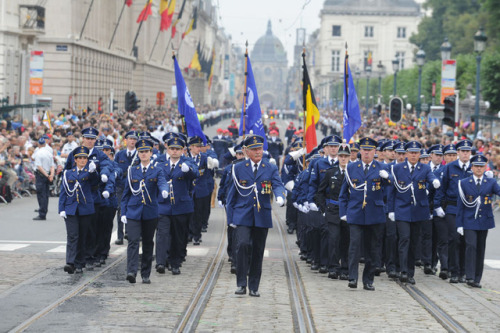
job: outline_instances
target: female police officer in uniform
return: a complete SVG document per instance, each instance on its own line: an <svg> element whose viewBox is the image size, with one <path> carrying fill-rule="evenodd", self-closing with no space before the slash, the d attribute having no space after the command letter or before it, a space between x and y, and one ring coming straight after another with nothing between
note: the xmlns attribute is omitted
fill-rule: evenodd
<svg viewBox="0 0 500 333"><path fill-rule="evenodd" d="M121 221L127 225L128 238L127 257L127 280L131 283L136 283L136 274L138 269L139 253L139 243L142 235L142 247L141 274L143 282L149 285L154 243L153 238L157 226L158 214L158 206L157 193L161 192L163 198L167 198L169 189L161 168L155 167L151 162L151 158L153 150L153 143L146 139L139 139L136 145L140 162L138 166L130 166L127 173L126 184L121 203Z"/></svg>

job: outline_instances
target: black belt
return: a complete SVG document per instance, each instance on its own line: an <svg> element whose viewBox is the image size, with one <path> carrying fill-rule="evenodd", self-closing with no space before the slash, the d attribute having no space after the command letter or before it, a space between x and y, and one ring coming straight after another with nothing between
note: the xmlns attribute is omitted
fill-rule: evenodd
<svg viewBox="0 0 500 333"><path fill-rule="evenodd" d="M91 189L93 191L97 191L99 188L98 184L97 186L92 186Z"/></svg>
<svg viewBox="0 0 500 333"><path fill-rule="evenodd" d="M457 202L455 201L450 200L446 200L446 204L452 206L456 206L457 204Z"/></svg>

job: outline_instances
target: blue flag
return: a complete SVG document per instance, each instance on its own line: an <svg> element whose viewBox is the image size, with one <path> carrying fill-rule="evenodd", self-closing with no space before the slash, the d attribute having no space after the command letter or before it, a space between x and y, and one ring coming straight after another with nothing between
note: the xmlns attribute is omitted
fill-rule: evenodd
<svg viewBox="0 0 500 333"><path fill-rule="evenodd" d="M193 101L184 80L176 58L174 55L175 78L177 91L178 107L179 113L184 116L185 124L187 131L189 137L199 136L203 141L206 145L206 138L202 130L195 108Z"/></svg>
<svg viewBox="0 0 500 333"><path fill-rule="evenodd" d="M361 125L362 121L361 122L360 110L356 92L350 69L348 62L348 55L346 54L344 70L344 82L343 105L343 138L348 143L353 136Z"/></svg>
<svg viewBox="0 0 500 333"><path fill-rule="evenodd" d="M249 135L251 133L262 136L264 139L264 150L267 150L267 140L261 116L261 110L254 77L249 57L247 55L247 67L246 94L247 92L246 101L246 105L242 105L241 119L240 120L239 135L243 136L243 127L245 130L245 135ZM244 127L243 124L243 119L244 121Z"/></svg>

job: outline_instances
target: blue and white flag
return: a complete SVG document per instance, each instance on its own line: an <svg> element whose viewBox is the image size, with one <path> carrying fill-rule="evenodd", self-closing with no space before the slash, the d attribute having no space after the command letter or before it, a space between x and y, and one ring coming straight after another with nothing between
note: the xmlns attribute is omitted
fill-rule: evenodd
<svg viewBox="0 0 500 333"><path fill-rule="evenodd" d="M175 78L177 91L178 107L179 113L184 116L185 124L187 131L187 135L190 137L199 136L203 141L206 145L206 138L202 130L195 108L193 101L184 80L176 58L174 55Z"/></svg>
<svg viewBox="0 0 500 333"><path fill-rule="evenodd" d="M348 62L348 56L346 51L344 71L344 82L343 105L343 139L348 143L353 136L362 124L359 105L356 92L355 87Z"/></svg>
<svg viewBox="0 0 500 333"><path fill-rule="evenodd" d="M267 151L267 139L262 120L261 110L254 77L249 57L246 55L247 65L246 95L246 105L242 105L241 119L240 120L239 135L242 136L244 128L244 134L247 135L251 133L257 135L264 137L264 144L263 149Z"/></svg>

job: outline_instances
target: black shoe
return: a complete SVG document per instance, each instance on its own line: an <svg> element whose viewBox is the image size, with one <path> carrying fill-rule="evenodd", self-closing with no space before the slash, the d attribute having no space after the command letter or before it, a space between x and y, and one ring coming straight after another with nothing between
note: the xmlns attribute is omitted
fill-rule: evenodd
<svg viewBox="0 0 500 333"><path fill-rule="evenodd" d="M453 284L457 284L459 282L458 277L451 277L449 282Z"/></svg>
<svg viewBox="0 0 500 333"><path fill-rule="evenodd" d="M365 262L365 258L364 257L360 257L359 262L360 263L364 264Z"/></svg>
<svg viewBox="0 0 500 333"><path fill-rule="evenodd" d="M311 266L311 270L319 270L319 265L315 263L314 262Z"/></svg>
<svg viewBox="0 0 500 333"><path fill-rule="evenodd" d="M431 266L432 265L425 265L424 270L424 274L429 275L434 275L434 272Z"/></svg>
<svg viewBox="0 0 500 333"><path fill-rule="evenodd" d="M376 267L374 270L374 275L376 276L380 276L381 270L379 267Z"/></svg>
<svg viewBox="0 0 500 333"><path fill-rule="evenodd" d="M335 272L329 272L328 277L328 278L333 279L338 279L339 277L337 273Z"/></svg>
<svg viewBox="0 0 500 333"><path fill-rule="evenodd" d="M233 260L231 256L229 256L228 261L228 262L232 262L232 260Z"/></svg>
<svg viewBox="0 0 500 333"><path fill-rule="evenodd" d="M38 221L46 220L46 217L36 216L38 217L34 217L33 220Z"/></svg>
<svg viewBox="0 0 500 333"><path fill-rule="evenodd" d="M246 294L246 287L238 287L235 292L235 294L240 295L242 295Z"/></svg>
<svg viewBox="0 0 500 333"><path fill-rule="evenodd" d="M136 283L136 278L135 274L131 273L128 273L126 279L128 281L131 283Z"/></svg>
<svg viewBox="0 0 500 333"><path fill-rule="evenodd" d="M423 266L423 264L421 260L420 259L415 261L415 266L419 267Z"/></svg>
<svg viewBox="0 0 500 333"><path fill-rule="evenodd" d="M463 276L459 278L458 282L461 283L466 283L466 278Z"/></svg>
<svg viewBox="0 0 500 333"><path fill-rule="evenodd" d="M415 279L413 278L415 277L409 277L408 279L408 283L412 284L413 285L417 284L416 283Z"/></svg>
<svg viewBox="0 0 500 333"><path fill-rule="evenodd" d="M474 280L472 279L467 279L466 282L466 284L472 287L474 283Z"/></svg>
<svg viewBox="0 0 500 333"><path fill-rule="evenodd" d="M124 239L127 240L128 240L128 235L126 232L124 235Z"/></svg>
<svg viewBox="0 0 500 333"><path fill-rule="evenodd" d="M250 290L249 292L249 296L256 297L260 297L260 293L256 290Z"/></svg>
<svg viewBox="0 0 500 333"><path fill-rule="evenodd" d="M307 264L312 264L313 261L312 258L307 258L306 261Z"/></svg>
<svg viewBox="0 0 500 333"><path fill-rule="evenodd" d="M94 267L101 267L101 265L100 261L101 260L97 261L94 263Z"/></svg>
<svg viewBox="0 0 500 333"><path fill-rule="evenodd" d="M386 272L386 266L385 268L384 266L380 268L380 272L382 273Z"/></svg>
<svg viewBox="0 0 500 333"><path fill-rule="evenodd" d="M443 279L444 280L448 279L448 274L447 270L441 270L439 274L439 278Z"/></svg>
<svg viewBox="0 0 500 333"><path fill-rule="evenodd" d="M85 265L86 270L89 271L93 271L94 269L94 265L89 263Z"/></svg>
<svg viewBox="0 0 500 333"><path fill-rule="evenodd" d="M300 260L305 261L307 260L307 256L303 254L301 255L300 256Z"/></svg>
<svg viewBox="0 0 500 333"><path fill-rule="evenodd" d="M174 268L173 266L172 270L172 274L175 275L179 275L181 273L179 268Z"/></svg>
<svg viewBox="0 0 500 333"><path fill-rule="evenodd" d="M348 275L346 274L341 274L339 278L341 280L348 280Z"/></svg>
<svg viewBox="0 0 500 333"><path fill-rule="evenodd" d="M69 274L73 274L75 270L75 269L74 265L70 264L66 264L64 267L64 271L68 273Z"/></svg>
<svg viewBox="0 0 500 333"><path fill-rule="evenodd" d="M294 233L294 229L289 229L291 228L287 229L288 234L293 234Z"/></svg>
<svg viewBox="0 0 500 333"><path fill-rule="evenodd" d="M193 240L193 238L192 237L188 237L188 243L192 242Z"/></svg>
<svg viewBox="0 0 500 333"><path fill-rule="evenodd" d="M363 288L364 290L375 291L375 287L371 284L364 284Z"/></svg>
<svg viewBox="0 0 500 333"><path fill-rule="evenodd" d="M396 271L389 271L388 273L388 277L392 279L393 279L397 278L397 274Z"/></svg>
<svg viewBox="0 0 500 333"><path fill-rule="evenodd" d="M99 261L101 265L105 265L106 263L105 259L100 259L100 261Z"/></svg>
<svg viewBox="0 0 500 333"><path fill-rule="evenodd" d="M481 284L478 282L473 282L473 284L471 286L475 288L482 288Z"/></svg>
<svg viewBox="0 0 500 333"><path fill-rule="evenodd" d="M400 279L400 282L408 282L408 277L407 273L402 272L399 279Z"/></svg>
<svg viewBox="0 0 500 333"><path fill-rule="evenodd" d="M34 212L37 213L39 212L39 209L34 209Z"/></svg>
<svg viewBox="0 0 500 333"><path fill-rule="evenodd" d="M156 271L161 274L165 274L165 266L163 265L159 265L156 267Z"/></svg>
<svg viewBox="0 0 500 333"><path fill-rule="evenodd" d="M198 240L194 240L193 243L193 245L197 246L195 245L200 245L200 241Z"/></svg>
<svg viewBox="0 0 500 333"><path fill-rule="evenodd" d="M123 239L118 239L115 241L115 245L123 245L124 244Z"/></svg>
<svg viewBox="0 0 500 333"><path fill-rule="evenodd" d="M232 274L236 274L236 266L235 265L231 265L230 272Z"/></svg>
<svg viewBox="0 0 500 333"><path fill-rule="evenodd" d="M328 270L326 266L320 266L319 271L319 273L325 274L328 273Z"/></svg>
<svg viewBox="0 0 500 333"><path fill-rule="evenodd" d="M207 228L203 228L202 227L201 232L206 233L207 232Z"/></svg>
<svg viewBox="0 0 500 333"><path fill-rule="evenodd" d="M357 280L349 280L348 287L351 288L357 288Z"/></svg>
<svg viewBox="0 0 500 333"><path fill-rule="evenodd" d="M143 277L142 279L142 283L145 284L151 284L150 278L148 277Z"/></svg>
<svg viewBox="0 0 500 333"><path fill-rule="evenodd" d="M83 269L81 268L75 268L75 273L78 274L82 274L83 273Z"/></svg>

